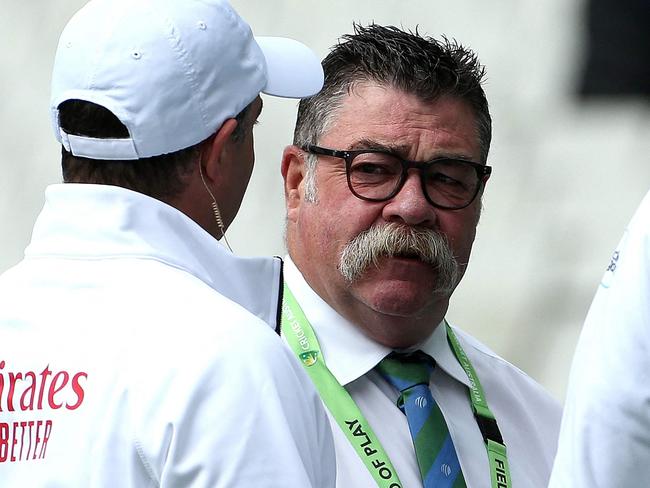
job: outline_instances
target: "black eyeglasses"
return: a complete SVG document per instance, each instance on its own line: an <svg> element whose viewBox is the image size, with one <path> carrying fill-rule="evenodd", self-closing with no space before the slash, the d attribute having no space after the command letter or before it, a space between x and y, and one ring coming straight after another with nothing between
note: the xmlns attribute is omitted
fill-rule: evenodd
<svg viewBox="0 0 650 488"><path fill-rule="evenodd" d="M457 210L469 206L478 194L481 187L490 175L492 170L490 166L468 161L448 158L439 158L426 162L408 161L386 151L369 149L348 151L328 149L313 145L308 145L302 149L312 154L329 156L344 159L346 164L346 173L349 189L357 197L363 200L378 202L391 199L400 191L407 178L409 169L413 168L419 170L423 193L430 204L435 207L450 210Z"/></svg>

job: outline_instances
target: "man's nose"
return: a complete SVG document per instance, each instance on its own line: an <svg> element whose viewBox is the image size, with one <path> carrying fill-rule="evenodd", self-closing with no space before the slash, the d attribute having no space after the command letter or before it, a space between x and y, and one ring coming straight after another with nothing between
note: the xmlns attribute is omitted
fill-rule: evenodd
<svg viewBox="0 0 650 488"><path fill-rule="evenodd" d="M429 203L423 191L420 173L418 170L412 169L408 171L406 180L400 190L383 208L383 218L389 222L395 222L410 225L419 225L429 227L434 227L437 221L436 209Z"/></svg>

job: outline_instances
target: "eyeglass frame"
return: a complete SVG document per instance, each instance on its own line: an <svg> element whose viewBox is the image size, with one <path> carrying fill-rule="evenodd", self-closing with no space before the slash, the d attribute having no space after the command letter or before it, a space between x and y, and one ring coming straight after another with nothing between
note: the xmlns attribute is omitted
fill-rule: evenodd
<svg viewBox="0 0 650 488"><path fill-rule="evenodd" d="M424 162L413 161L402 158L391 152L380 149L338 150L323 147L312 144L308 144L300 148L305 152L316 155L329 156L344 159L346 166L346 177L349 189L354 196L364 201L381 202L389 200L397 195L407 180L409 169L419 169L420 180L424 196L428 203L434 207L445 210L461 210L472 204L492 172L492 167L488 165L465 160L446 157L437 158ZM432 201L422 175L431 165L445 161L466 164L474 168L477 174L478 182L475 193L466 205L458 207L450 207L438 204ZM375 198L360 196L354 189L350 177L350 170L353 159L360 154L379 153L389 155L400 161L402 168L399 182L388 196L383 198Z"/></svg>

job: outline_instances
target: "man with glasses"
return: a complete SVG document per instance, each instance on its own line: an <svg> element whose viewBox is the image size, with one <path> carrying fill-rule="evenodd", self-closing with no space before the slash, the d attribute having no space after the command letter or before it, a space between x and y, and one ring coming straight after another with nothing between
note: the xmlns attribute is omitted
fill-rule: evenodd
<svg viewBox="0 0 650 488"><path fill-rule="evenodd" d="M436 40L392 27L356 27L324 60L325 84L321 93L301 101L293 145L285 149L282 163L287 211L286 239L290 257L286 264L282 334L313 380L330 415L337 454L337 484L341 487L545 487L548 481L559 429L560 407L538 384L468 335L444 321L451 296L466 270L481 210L481 198L492 169L486 165L491 136L491 121L481 81L485 71L472 52L453 42Z"/></svg>

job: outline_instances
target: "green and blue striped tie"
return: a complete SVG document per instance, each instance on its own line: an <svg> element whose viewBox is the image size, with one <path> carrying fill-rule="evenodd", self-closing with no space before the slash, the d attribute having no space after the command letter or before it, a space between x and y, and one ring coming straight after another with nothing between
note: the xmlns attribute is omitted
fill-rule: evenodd
<svg viewBox="0 0 650 488"><path fill-rule="evenodd" d="M393 353L383 359L376 368L383 377L401 393L396 404L406 415L423 483L424 488L462 488L466 487L456 452L444 418L429 389L429 381L435 364L432 358L420 351L409 355Z"/></svg>

